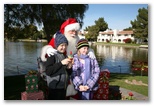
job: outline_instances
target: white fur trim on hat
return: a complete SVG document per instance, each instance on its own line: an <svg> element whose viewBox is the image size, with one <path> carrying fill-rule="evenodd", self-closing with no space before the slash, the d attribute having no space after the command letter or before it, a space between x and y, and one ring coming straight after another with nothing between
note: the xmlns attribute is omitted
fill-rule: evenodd
<svg viewBox="0 0 154 106"><path fill-rule="evenodd" d="M78 31L79 29L80 31L80 24L78 23L74 23L70 24L65 27L65 31L74 30Z"/></svg>
<svg viewBox="0 0 154 106"><path fill-rule="evenodd" d="M54 39L56 36L56 32L53 36Z"/></svg>
<svg viewBox="0 0 154 106"><path fill-rule="evenodd" d="M47 59L46 57L45 57L47 53L47 49L50 48L54 48L50 45L46 45L42 47L41 54L41 60L45 62Z"/></svg>

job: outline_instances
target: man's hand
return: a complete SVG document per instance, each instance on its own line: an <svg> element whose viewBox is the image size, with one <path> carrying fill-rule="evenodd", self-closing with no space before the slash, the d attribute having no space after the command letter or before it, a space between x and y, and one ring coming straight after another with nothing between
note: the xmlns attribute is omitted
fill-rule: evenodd
<svg viewBox="0 0 154 106"><path fill-rule="evenodd" d="M95 59L96 58L93 50L89 48L89 50L88 54L90 58Z"/></svg>
<svg viewBox="0 0 154 106"><path fill-rule="evenodd" d="M57 50L53 48L48 48L47 50L47 54L50 58L51 55L57 54Z"/></svg>

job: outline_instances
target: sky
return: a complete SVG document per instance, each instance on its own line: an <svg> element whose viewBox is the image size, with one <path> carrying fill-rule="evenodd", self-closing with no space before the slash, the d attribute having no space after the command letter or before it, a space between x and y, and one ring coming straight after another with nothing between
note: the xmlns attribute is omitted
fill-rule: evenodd
<svg viewBox="0 0 154 106"><path fill-rule="evenodd" d="M82 29L83 31L86 27L90 26L95 25L95 21L99 19L100 18L104 18L104 21L107 22L109 28L113 29L117 29L122 30L126 28L131 27L130 20L134 21L134 20L138 14L138 9L140 8L144 8L142 7L147 8L148 6L148 4L89 4L89 9L85 12L85 16L83 20L84 25L83 25Z"/></svg>

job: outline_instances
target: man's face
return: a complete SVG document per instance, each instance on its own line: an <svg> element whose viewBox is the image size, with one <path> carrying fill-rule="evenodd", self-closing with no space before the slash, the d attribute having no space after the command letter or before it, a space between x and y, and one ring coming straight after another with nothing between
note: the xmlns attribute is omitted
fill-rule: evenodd
<svg viewBox="0 0 154 106"><path fill-rule="evenodd" d="M77 31L75 30L69 30L68 33L71 37L76 38L77 34Z"/></svg>

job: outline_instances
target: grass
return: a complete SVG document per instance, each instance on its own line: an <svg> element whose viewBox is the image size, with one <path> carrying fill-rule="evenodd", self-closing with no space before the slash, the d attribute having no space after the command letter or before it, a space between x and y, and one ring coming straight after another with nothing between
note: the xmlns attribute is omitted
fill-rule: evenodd
<svg viewBox="0 0 154 106"><path fill-rule="evenodd" d="M148 86L138 85L127 84L125 81L126 79L130 81L134 80L138 81L142 81L143 83L148 84L148 76L136 76L125 74L110 74L109 85L114 86L119 86L123 88L124 88L137 92L146 96L148 96Z"/></svg>

